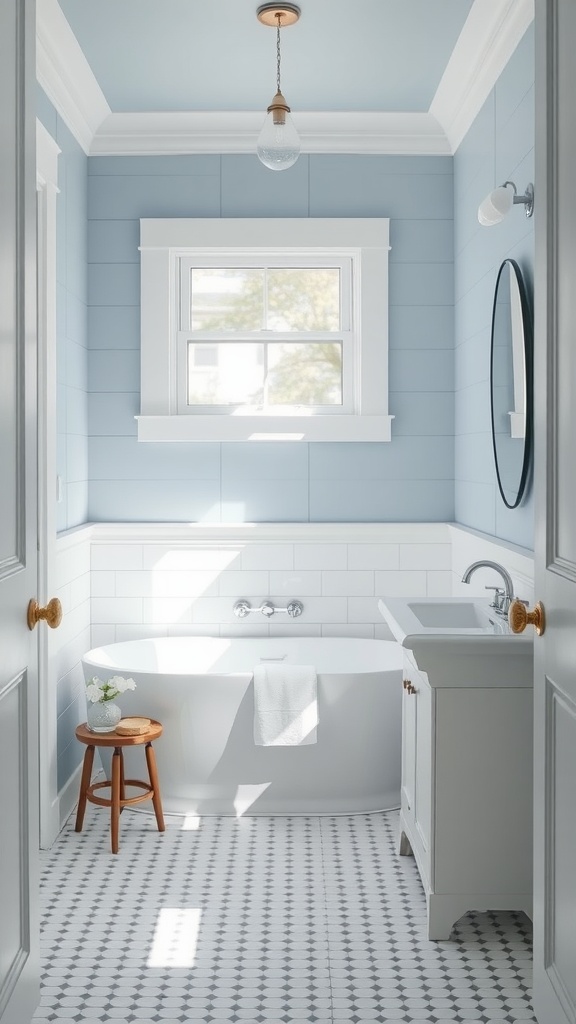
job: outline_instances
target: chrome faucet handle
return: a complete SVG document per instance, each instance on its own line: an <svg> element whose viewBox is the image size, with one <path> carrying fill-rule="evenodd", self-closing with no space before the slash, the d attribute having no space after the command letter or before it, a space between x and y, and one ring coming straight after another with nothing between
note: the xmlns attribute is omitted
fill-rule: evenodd
<svg viewBox="0 0 576 1024"><path fill-rule="evenodd" d="M299 600L294 600L288 603L286 610L289 616L293 618L299 617L303 611L303 605Z"/></svg>
<svg viewBox="0 0 576 1024"><path fill-rule="evenodd" d="M485 586L485 589L494 591L494 599L489 606L499 611L503 610L506 593L505 589L498 586Z"/></svg>
<svg viewBox="0 0 576 1024"><path fill-rule="evenodd" d="M297 600L293 600L288 603L287 607L277 607L270 601L264 601L259 607L252 607L250 603L245 599L241 599L234 604L233 611L238 618L245 618L252 612L258 613L259 612L269 619L277 613L286 613L293 618L299 617L303 611L303 606L301 602Z"/></svg>

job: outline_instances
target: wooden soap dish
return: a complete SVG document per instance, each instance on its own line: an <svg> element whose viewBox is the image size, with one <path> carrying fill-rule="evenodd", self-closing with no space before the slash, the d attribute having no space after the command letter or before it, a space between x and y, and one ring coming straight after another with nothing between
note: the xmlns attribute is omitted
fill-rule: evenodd
<svg viewBox="0 0 576 1024"><path fill-rule="evenodd" d="M115 729L116 734L127 736L133 736L145 734L149 729L151 724L150 718L138 717L125 718L120 720Z"/></svg>

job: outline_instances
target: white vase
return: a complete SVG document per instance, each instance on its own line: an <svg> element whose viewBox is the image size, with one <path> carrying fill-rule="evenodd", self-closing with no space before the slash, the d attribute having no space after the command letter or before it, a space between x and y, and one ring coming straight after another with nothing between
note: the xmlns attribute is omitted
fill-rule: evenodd
<svg viewBox="0 0 576 1024"><path fill-rule="evenodd" d="M113 732L122 716L122 712L118 705L111 701L100 701L88 704L87 715L87 725L90 730L96 733L104 733Z"/></svg>

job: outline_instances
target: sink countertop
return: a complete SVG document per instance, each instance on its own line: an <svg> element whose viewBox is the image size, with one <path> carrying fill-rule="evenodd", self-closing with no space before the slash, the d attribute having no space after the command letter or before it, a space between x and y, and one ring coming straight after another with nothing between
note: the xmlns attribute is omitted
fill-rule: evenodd
<svg viewBox="0 0 576 1024"><path fill-rule="evenodd" d="M513 634L505 617L497 615L486 600L462 597L441 598L392 598L378 600L378 608L398 643L410 651L419 669L427 673L431 686L532 686L533 630L520 634ZM469 622L474 625L446 625L450 621ZM425 622L436 621L438 625L423 625L419 614Z"/></svg>

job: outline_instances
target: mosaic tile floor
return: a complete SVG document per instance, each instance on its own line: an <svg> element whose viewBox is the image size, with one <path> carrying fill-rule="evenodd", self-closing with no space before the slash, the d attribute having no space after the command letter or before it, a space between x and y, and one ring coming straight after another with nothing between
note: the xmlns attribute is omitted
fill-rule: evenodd
<svg viewBox="0 0 576 1024"><path fill-rule="evenodd" d="M235 1022L266 1024L301 1022L391 1022L445 1024L534 1021L530 1000L531 957L528 920L521 914L471 914L462 919L450 942L429 942L425 937L425 901L413 859L395 856L396 812L345 817L172 819L164 835L157 834L150 816L128 811L122 814L120 852L116 858L109 853L108 815L88 806L84 833L75 835L71 821L51 851L43 855L42 908L43 994L34 1022L71 1021L162 1023Z"/></svg>

